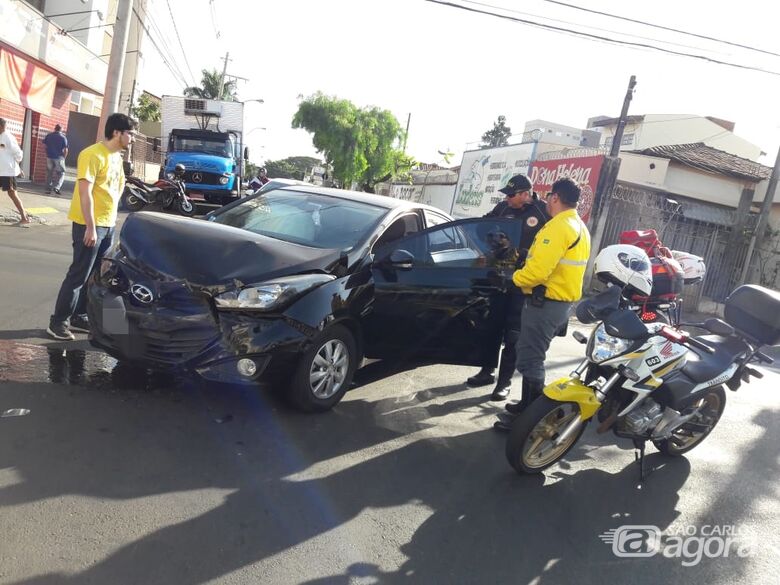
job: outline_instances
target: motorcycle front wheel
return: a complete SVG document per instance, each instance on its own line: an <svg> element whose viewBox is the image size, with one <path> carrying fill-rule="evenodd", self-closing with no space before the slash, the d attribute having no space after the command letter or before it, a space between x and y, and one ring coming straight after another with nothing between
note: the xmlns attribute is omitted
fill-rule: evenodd
<svg viewBox="0 0 780 585"><path fill-rule="evenodd" d="M196 210L195 206L192 201L188 198L182 198L177 200L176 204L176 208L179 213L184 216L191 217L195 214Z"/></svg>
<svg viewBox="0 0 780 585"><path fill-rule="evenodd" d="M559 445L555 445L554 441L573 420L581 415L579 405L573 402L559 402L542 395L514 420L506 445L506 457L511 466L520 474L536 474L557 462L572 448L584 431L586 424L582 424L580 428Z"/></svg>
<svg viewBox="0 0 780 585"><path fill-rule="evenodd" d="M707 437L717 424L721 417L725 407L726 395L722 386L717 386L710 389L693 407L699 409L697 415L692 418L674 431L669 439L652 442L661 453L671 456L679 456L693 449Z"/></svg>

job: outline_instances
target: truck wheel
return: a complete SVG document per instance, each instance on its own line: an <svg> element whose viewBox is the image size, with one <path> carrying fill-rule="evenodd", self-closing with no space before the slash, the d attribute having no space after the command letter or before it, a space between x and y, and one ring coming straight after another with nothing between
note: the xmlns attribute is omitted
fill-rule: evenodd
<svg viewBox="0 0 780 585"><path fill-rule="evenodd" d="M348 329L340 325L335 325L323 331L301 358L290 385L290 397L293 403L298 409L309 412L320 412L329 410L341 400L351 384L357 365L358 356L357 345L353 336Z"/></svg>

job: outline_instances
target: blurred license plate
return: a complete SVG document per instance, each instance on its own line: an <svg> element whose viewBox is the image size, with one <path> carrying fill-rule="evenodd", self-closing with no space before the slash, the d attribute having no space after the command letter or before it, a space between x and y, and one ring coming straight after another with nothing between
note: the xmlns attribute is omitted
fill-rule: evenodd
<svg viewBox="0 0 780 585"><path fill-rule="evenodd" d="M205 197L203 193L193 192L189 192L188 195L190 199L198 201L205 201Z"/></svg>

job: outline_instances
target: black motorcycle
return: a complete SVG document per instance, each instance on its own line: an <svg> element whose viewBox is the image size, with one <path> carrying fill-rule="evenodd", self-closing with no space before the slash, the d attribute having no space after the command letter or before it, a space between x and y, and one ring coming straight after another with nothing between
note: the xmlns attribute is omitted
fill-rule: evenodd
<svg viewBox="0 0 780 585"><path fill-rule="evenodd" d="M161 178L152 185L142 181L132 174L134 168L130 165L125 165L126 183L121 202L125 209L132 212L139 211L152 204L158 204L162 210L174 209L180 214L191 218L196 213L196 206L186 194L184 180L185 167L181 164L176 164L172 179Z"/></svg>

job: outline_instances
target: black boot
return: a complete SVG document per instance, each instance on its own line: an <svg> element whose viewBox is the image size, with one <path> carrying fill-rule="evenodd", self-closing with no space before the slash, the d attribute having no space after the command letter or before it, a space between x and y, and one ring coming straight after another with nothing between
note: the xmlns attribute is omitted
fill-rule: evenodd
<svg viewBox="0 0 780 585"><path fill-rule="evenodd" d="M522 383L522 397L519 402L507 404L505 408L508 412L516 415L521 413L539 396L541 395L545 385L543 380L528 379L524 375Z"/></svg>
<svg viewBox="0 0 780 585"><path fill-rule="evenodd" d="M466 380L466 385L474 387L483 386L491 384L495 381L493 374L493 368L483 367L477 374L471 377Z"/></svg>
<svg viewBox="0 0 780 585"><path fill-rule="evenodd" d="M511 379L506 380L500 378L497 382L496 386L491 395L489 400L498 402L506 400L510 392Z"/></svg>

